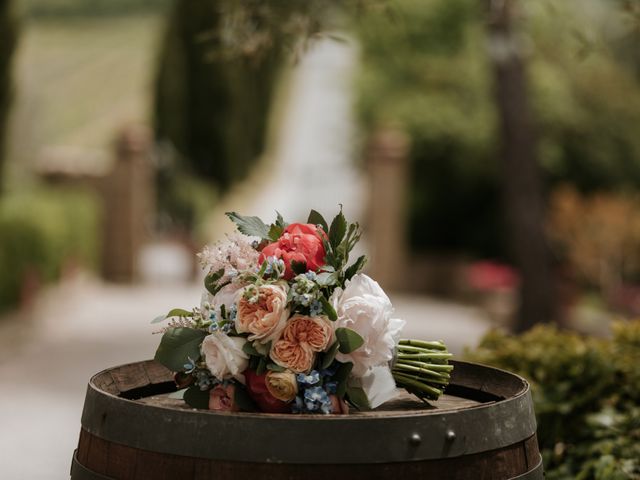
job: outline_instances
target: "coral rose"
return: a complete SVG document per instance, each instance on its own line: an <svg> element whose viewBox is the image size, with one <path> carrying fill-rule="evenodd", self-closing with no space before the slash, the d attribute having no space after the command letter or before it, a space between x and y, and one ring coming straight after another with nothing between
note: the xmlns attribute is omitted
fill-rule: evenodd
<svg viewBox="0 0 640 480"><path fill-rule="evenodd" d="M284 327L290 312L286 307L287 301L287 292L284 286L278 285L264 285L257 288L257 301L253 302L243 296L239 299L237 304L236 331L239 333L251 333L248 337L249 341L258 341L261 343L266 343L278 336Z"/></svg>
<svg viewBox="0 0 640 480"><path fill-rule="evenodd" d="M298 388L295 374L289 371L281 372L269 371L266 375L265 380L266 388L272 396L282 401L289 402L293 400L298 392Z"/></svg>
<svg viewBox="0 0 640 480"><path fill-rule="evenodd" d="M239 408L235 402L235 385L231 384L225 385L219 384L209 391L209 409L217 411L239 411Z"/></svg>
<svg viewBox="0 0 640 480"><path fill-rule="evenodd" d="M306 270L316 271L325 264L325 256L326 254L322 240L326 235L323 231L312 224L303 224L295 223L286 227L282 235L276 242L266 245L260 254L259 261L261 264L267 258L272 256L276 258L281 258L285 263L285 274L284 278L288 280L296 276L291 267L291 261L306 263Z"/></svg>
<svg viewBox="0 0 640 480"><path fill-rule="evenodd" d="M315 353L325 350L333 338L333 329L326 317L312 317L300 315L295 315L288 322L282 333L281 338L273 344L270 355L273 361L277 364L298 373L306 372L310 370L315 359Z"/></svg>

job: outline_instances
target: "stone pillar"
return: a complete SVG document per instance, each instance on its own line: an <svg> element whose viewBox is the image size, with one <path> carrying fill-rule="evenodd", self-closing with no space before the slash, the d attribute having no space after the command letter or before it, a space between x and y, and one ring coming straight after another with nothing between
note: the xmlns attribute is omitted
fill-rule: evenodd
<svg viewBox="0 0 640 480"><path fill-rule="evenodd" d="M391 128L379 128L371 136L367 150L367 164L370 181L370 192L367 230L370 247L370 262L369 269L371 276L377 280L384 289L399 290L406 286L408 253L407 226L408 168L409 138L404 132Z"/></svg>
<svg viewBox="0 0 640 480"><path fill-rule="evenodd" d="M128 126L121 131L115 142L115 161L112 171L103 179L102 188L104 203L104 224L102 267L103 275L106 280L118 282L132 282L138 279L138 258L141 248L148 240L154 209L154 185L153 170L150 156L152 136L147 128L142 126Z"/></svg>

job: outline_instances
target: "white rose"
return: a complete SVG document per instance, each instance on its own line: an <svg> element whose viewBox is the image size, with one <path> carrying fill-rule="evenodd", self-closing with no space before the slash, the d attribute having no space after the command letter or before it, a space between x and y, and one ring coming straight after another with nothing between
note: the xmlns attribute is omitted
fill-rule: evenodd
<svg viewBox="0 0 640 480"><path fill-rule="evenodd" d="M201 308L203 311L208 303L210 309L219 312L223 304L228 312L234 304L235 305L244 286L234 283L230 283L218 291L215 296L206 290L202 295L201 300Z"/></svg>
<svg viewBox="0 0 640 480"><path fill-rule="evenodd" d="M243 345L246 343L246 339L241 337L232 337L220 331L217 331L204 338L202 345L202 352L205 358L205 362L212 375L221 380L233 377L244 384L244 376L242 372L247 369L249 357L242 349Z"/></svg>
<svg viewBox="0 0 640 480"><path fill-rule="evenodd" d="M371 368L387 364L392 360L395 347L399 339L400 332L406 322L400 319L392 318L393 308L388 297L377 283L369 277L363 274L356 274L346 285L345 290L337 289L332 296L331 301L338 315L335 328L345 327L355 331L364 339L364 344L349 354L338 353L335 358L341 362L354 362L352 373L355 377L363 377L369 373Z"/></svg>

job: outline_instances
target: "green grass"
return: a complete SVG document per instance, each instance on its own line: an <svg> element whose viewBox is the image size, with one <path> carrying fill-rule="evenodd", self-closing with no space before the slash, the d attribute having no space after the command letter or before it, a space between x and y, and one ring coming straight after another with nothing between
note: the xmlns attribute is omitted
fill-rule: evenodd
<svg viewBox="0 0 640 480"><path fill-rule="evenodd" d="M37 19L25 22L16 61L16 80L17 94L13 112L13 125L10 138L10 162L25 165L38 158L42 149L49 146L69 146L101 149L109 146L117 129L127 122L148 122L157 47L164 26L162 14L138 14L129 16L107 17L80 17Z"/></svg>

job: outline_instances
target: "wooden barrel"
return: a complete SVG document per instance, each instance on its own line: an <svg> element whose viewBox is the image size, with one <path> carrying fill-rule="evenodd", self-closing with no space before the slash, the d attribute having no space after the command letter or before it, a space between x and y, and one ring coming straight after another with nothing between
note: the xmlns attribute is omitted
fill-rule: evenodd
<svg viewBox="0 0 640 480"><path fill-rule="evenodd" d="M116 479L240 479L250 478L322 480L334 477L355 479L419 478L492 480L515 479L543 479L543 470L535 434L536 426L529 386L525 380L505 371L470 363L456 362L451 384L439 401L426 404L405 393L374 411L340 415L296 415L213 412L189 409L182 401L169 396L175 389L170 372L152 360L108 369L94 376L88 384L78 448L74 454L71 472L71 480Z"/></svg>

